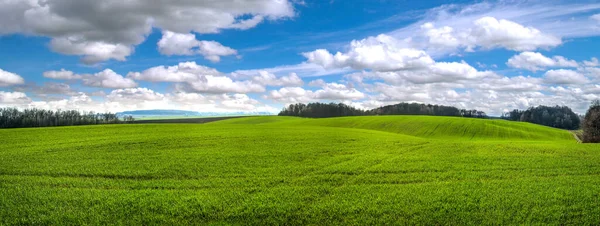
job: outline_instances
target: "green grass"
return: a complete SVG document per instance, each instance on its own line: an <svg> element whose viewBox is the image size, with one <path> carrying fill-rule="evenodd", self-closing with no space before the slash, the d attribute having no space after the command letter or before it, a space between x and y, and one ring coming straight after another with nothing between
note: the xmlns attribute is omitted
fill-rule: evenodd
<svg viewBox="0 0 600 226"><path fill-rule="evenodd" d="M324 119L307 119L283 117L251 117L225 120L206 124L144 124L65 127L0 130L0 224L60 224L289 224L337 225L342 224L460 224L600 224L600 149L598 145L578 144L569 132L531 124L492 120L413 116L374 116Z"/></svg>
<svg viewBox="0 0 600 226"><path fill-rule="evenodd" d="M159 120L178 119L198 119L209 118L228 117L235 117L244 116L242 115L230 115L226 116L148 116L136 117L135 120L138 121L155 120Z"/></svg>

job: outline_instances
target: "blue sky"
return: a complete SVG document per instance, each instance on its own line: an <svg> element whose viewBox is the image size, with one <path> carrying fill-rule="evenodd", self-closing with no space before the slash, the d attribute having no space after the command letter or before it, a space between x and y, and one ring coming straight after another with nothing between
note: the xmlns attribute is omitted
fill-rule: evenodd
<svg viewBox="0 0 600 226"><path fill-rule="evenodd" d="M589 1L456 1L452 5L442 1L305 1L291 0L217 1L158 1L154 4L146 4L142 1L0 0L0 107L67 109L102 111L117 111L151 109L176 109L208 112L267 111L276 112L287 104L301 102L343 102L361 108L370 108L402 102L415 102L450 105L462 108L475 108L496 116L508 110L539 105L567 105L582 114L592 100L600 98L600 64L597 59L600 46L600 4Z"/></svg>

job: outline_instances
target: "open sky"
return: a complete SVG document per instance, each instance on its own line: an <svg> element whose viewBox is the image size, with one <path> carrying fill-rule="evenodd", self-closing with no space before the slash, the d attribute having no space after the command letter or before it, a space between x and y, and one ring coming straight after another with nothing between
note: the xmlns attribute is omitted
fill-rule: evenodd
<svg viewBox="0 0 600 226"><path fill-rule="evenodd" d="M591 101L600 97L600 4L596 1L455 1L450 5L448 1L372 0L52 0L0 0L0 107L91 110L100 112L151 109L174 109L207 112L277 112L287 104L301 102L342 102L361 108L371 108L402 102L415 102L450 105L462 108L482 110L493 116L506 111L540 105L566 105L583 114Z"/></svg>

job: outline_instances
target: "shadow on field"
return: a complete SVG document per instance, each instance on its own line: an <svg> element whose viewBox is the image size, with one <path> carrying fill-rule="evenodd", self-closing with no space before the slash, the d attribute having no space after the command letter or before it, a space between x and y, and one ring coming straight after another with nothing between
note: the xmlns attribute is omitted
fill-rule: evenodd
<svg viewBox="0 0 600 226"><path fill-rule="evenodd" d="M223 120L230 119L247 117L249 116L234 116L230 117L219 117L197 118L189 118L167 119L163 119L141 120L137 120L131 123L137 124L141 124L160 123L205 123Z"/></svg>

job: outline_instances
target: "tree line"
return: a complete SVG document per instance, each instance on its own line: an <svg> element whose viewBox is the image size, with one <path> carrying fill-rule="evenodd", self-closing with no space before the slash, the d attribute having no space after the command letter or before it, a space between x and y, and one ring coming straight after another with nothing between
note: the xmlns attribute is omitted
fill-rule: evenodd
<svg viewBox="0 0 600 226"><path fill-rule="evenodd" d="M597 101L593 101L590 107L587 112L583 121L583 127L582 125L583 131L582 138L583 142L588 143L600 143L600 100L595 100Z"/></svg>
<svg viewBox="0 0 600 226"><path fill-rule="evenodd" d="M502 118L513 121L529 122L531 123L557 128L571 130L576 130L580 128L581 124L581 120L580 116L573 112L569 107L563 106L542 106L532 107L526 110L520 110L516 109L512 111L503 114Z"/></svg>
<svg viewBox="0 0 600 226"><path fill-rule="evenodd" d="M85 125L107 124L126 123L134 120L132 116L124 116L122 121L117 114L108 113L81 112L74 110L58 110L56 111L40 109L28 109L20 110L16 108L0 108L0 128L14 128L37 127L62 126Z"/></svg>
<svg viewBox="0 0 600 226"><path fill-rule="evenodd" d="M313 118L324 118L331 117L354 116L377 115L423 115L448 116L482 118L487 118L486 112L474 110L459 109L455 107L449 106L412 103L400 103L398 104L385 106L369 110L363 110L341 103L310 103L308 104L299 103L289 105L278 114L280 116L293 116Z"/></svg>

